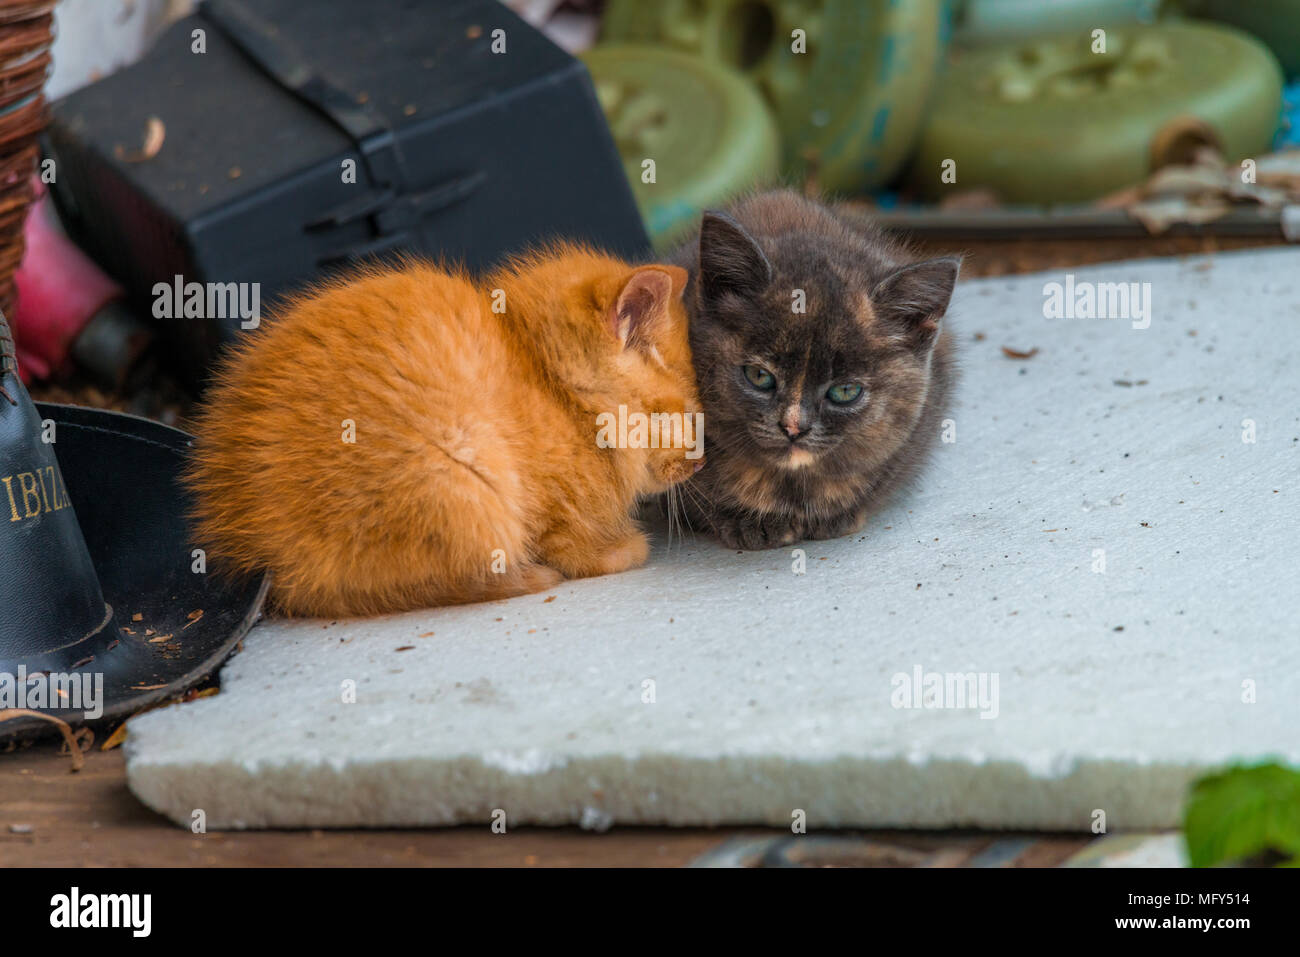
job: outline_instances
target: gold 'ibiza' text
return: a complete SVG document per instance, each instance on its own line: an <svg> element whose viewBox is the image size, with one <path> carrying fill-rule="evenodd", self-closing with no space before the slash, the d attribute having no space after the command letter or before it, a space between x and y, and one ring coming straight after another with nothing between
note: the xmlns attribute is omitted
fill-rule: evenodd
<svg viewBox="0 0 1300 957"><path fill-rule="evenodd" d="M4 496L0 498L0 507L7 503L10 523L35 518L42 514L61 510L70 504L65 487L58 471L53 465L24 472L19 472L6 476L0 476L0 484L4 489Z"/></svg>

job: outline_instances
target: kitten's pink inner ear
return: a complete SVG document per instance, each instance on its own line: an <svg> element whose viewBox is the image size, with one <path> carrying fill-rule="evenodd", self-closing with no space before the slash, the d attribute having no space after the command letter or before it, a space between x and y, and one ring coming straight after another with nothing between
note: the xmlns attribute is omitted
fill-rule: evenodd
<svg viewBox="0 0 1300 957"><path fill-rule="evenodd" d="M612 330L625 347L641 345L647 347L653 344L655 324L666 314L668 301L674 293L674 279L667 270L678 267L644 267L634 272L624 286L617 299L611 318Z"/></svg>
<svg viewBox="0 0 1300 957"><path fill-rule="evenodd" d="M684 269L680 267L669 265L662 265L658 267L668 273L672 282L672 293L673 297L678 299L682 298L687 284L689 280L689 273Z"/></svg>

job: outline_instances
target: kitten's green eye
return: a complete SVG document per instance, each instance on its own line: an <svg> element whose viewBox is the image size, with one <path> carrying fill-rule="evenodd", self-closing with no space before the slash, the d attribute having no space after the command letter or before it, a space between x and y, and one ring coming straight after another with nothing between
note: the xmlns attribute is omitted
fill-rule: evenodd
<svg viewBox="0 0 1300 957"><path fill-rule="evenodd" d="M860 384L849 383L832 386L826 393L831 402L838 404L848 404L854 401L862 394L863 388Z"/></svg>
<svg viewBox="0 0 1300 957"><path fill-rule="evenodd" d="M760 366L754 365L744 365L743 371L748 381L757 389L768 391L775 387L775 378L772 373Z"/></svg>

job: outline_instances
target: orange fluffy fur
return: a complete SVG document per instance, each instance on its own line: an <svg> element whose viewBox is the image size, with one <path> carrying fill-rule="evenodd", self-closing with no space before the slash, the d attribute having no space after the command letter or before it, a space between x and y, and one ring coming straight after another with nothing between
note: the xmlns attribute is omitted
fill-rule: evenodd
<svg viewBox="0 0 1300 957"><path fill-rule="evenodd" d="M197 501L193 516L198 540L225 569L271 571L273 602L283 614L331 616L356 615L501 598L545 589L564 579L614 573L643 563L649 543L631 516L637 499L684 480L698 467L681 449L608 449L598 447L596 415L627 405L629 411L694 413L698 407L681 296L687 275L676 266L635 267L583 248L563 245L518 260L479 283L419 261L368 269L299 294L224 362L198 419L196 451L185 478ZM493 289L504 291L504 311L493 312ZM346 419L355 424L355 442L344 441Z"/></svg>

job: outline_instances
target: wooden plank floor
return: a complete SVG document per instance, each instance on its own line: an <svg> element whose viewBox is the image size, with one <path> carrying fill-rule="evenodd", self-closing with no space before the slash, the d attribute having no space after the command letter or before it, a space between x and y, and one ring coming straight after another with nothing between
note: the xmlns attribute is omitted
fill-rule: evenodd
<svg viewBox="0 0 1300 957"><path fill-rule="evenodd" d="M781 836L780 832L760 829L684 829L616 828L602 835L571 829L524 828L498 836L485 827L415 830L219 832L197 835L175 826L139 803L126 788L123 751L88 752L84 769L72 774L69 759L52 743L41 743L0 756L0 866L105 867L160 866L374 866L618 866L641 867L682 866L736 838ZM973 833L870 832L871 839L882 844L923 852L931 866L962 866L1005 836ZM1089 843L1084 836L1040 836L1013 860L1015 866L1054 866Z"/></svg>

